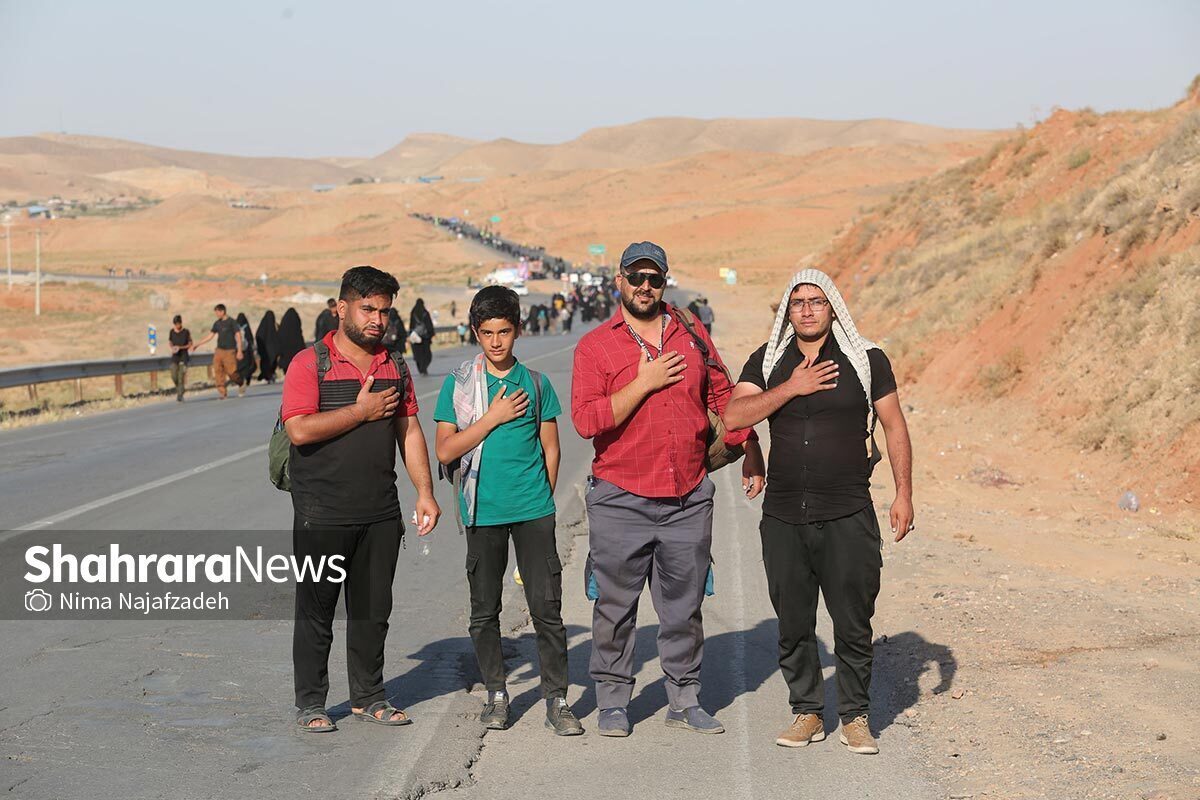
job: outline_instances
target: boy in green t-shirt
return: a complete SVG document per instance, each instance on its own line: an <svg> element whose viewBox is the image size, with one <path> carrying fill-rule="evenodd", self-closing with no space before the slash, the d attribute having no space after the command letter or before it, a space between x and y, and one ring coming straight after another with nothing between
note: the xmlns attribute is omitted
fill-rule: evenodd
<svg viewBox="0 0 1200 800"><path fill-rule="evenodd" d="M566 634L561 615L561 565L556 548L554 492L560 453L556 418L562 411L551 383L516 360L512 351L520 329L520 302L514 290L492 285L477 292L468 316L483 353L445 378L435 411L437 458L442 465L459 465L461 489L456 500L466 529L468 574L471 604L470 632L487 692L481 718L489 729L502 730L508 726L508 698L500 635L499 617L511 535L536 636L543 694L547 704L546 725L558 735L580 735L584 730L566 702L567 668ZM540 411L532 406L531 398L540 398Z"/></svg>

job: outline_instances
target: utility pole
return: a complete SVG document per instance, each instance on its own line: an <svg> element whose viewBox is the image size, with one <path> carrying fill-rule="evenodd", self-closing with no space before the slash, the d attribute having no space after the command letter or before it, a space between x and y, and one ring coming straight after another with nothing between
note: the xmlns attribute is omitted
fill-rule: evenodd
<svg viewBox="0 0 1200 800"><path fill-rule="evenodd" d="M10 215L6 214L3 219L3 223L5 228L6 253L7 259L7 285L8 291L12 291L13 284L11 252L11 228L12 224Z"/></svg>
<svg viewBox="0 0 1200 800"><path fill-rule="evenodd" d="M40 241L42 232L40 227L36 227L35 232L35 315L40 317L41 278L40 261Z"/></svg>

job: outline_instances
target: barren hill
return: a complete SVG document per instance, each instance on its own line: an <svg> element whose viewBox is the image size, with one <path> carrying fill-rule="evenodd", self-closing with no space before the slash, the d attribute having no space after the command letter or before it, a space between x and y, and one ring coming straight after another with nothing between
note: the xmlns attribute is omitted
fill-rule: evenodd
<svg viewBox="0 0 1200 800"><path fill-rule="evenodd" d="M315 183L344 183L365 173L316 160L291 158L245 157L177 150L114 139L60 134L40 134L35 136L0 138L0 197L19 199L44 198L50 195L81 196L104 194L168 194L159 188L152 170L162 170L162 180L168 186L179 179L171 170L189 170L244 187L305 187ZM140 169L139 179L128 183L120 180L121 173Z"/></svg>
<svg viewBox="0 0 1200 800"><path fill-rule="evenodd" d="M421 133L408 136L401 143L381 154L357 165L359 169L383 177L403 178L420 176L436 170L445 162L479 143L475 140L435 133Z"/></svg>
<svg viewBox="0 0 1200 800"><path fill-rule="evenodd" d="M948 129L891 120L830 121L789 118L769 119L726 119L656 118L625 125L592 129L572 141L549 145L523 143L505 138L463 147L441 162L422 162L423 171L435 170L451 176L494 176L546 171L566 171L586 169L618 169L647 166L703 153L726 150L801 156L825 148L905 145L927 147L977 141L995 136L994 132Z"/></svg>
<svg viewBox="0 0 1200 800"><path fill-rule="evenodd" d="M1096 113L1059 111L1033 129L1010 138L970 163L915 183L842 233L819 261L847 287L873 335L884 334L904 376L961 401L1023 403L1040 429L1064 438L1086 452L1099 451L1161 492L1160 503L1192 497L1200 488L1200 153L1200 94L1195 83L1188 99L1159 112Z"/></svg>

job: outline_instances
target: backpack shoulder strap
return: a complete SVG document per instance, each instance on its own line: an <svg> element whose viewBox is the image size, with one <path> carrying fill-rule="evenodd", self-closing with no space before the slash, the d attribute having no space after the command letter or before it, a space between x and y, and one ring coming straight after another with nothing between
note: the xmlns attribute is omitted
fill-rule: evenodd
<svg viewBox="0 0 1200 800"><path fill-rule="evenodd" d="M529 372L534 384L534 397L536 430L540 436L542 417L541 399L542 395L542 376L540 372L533 370L529 370Z"/></svg>
<svg viewBox="0 0 1200 800"><path fill-rule="evenodd" d="M411 378L403 353L397 350L390 350L389 355L397 371L400 386L398 387L401 401L403 401Z"/></svg>
<svg viewBox="0 0 1200 800"><path fill-rule="evenodd" d="M316 341L313 346L316 357L316 369L318 386L319 388L326 374L331 369L331 360L329 348L323 341Z"/></svg>

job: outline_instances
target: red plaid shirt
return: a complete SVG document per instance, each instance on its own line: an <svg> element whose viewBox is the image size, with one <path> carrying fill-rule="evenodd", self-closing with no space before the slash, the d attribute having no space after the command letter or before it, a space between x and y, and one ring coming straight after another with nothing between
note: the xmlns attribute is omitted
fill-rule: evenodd
<svg viewBox="0 0 1200 800"><path fill-rule="evenodd" d="M575 350L572 390L572 420L581 437L594 440L593 475L641 497L681 497L696 487L703 478L709 426L707 407L723 414L733 389L723 370L709 369L707 398L701 397L705 384L703 355L686 328L672 316L663 335L663 350L681 353L687 364L682 381L650 394L621 426L615 425L611 396L634 380L643 351L628 330L620 307L614 316L582 338ZM751 429L729 432L724 440L729 445L741 444L753 434ZM699 323L694 327L714 358L724 366L706 330Z"/></svg>

